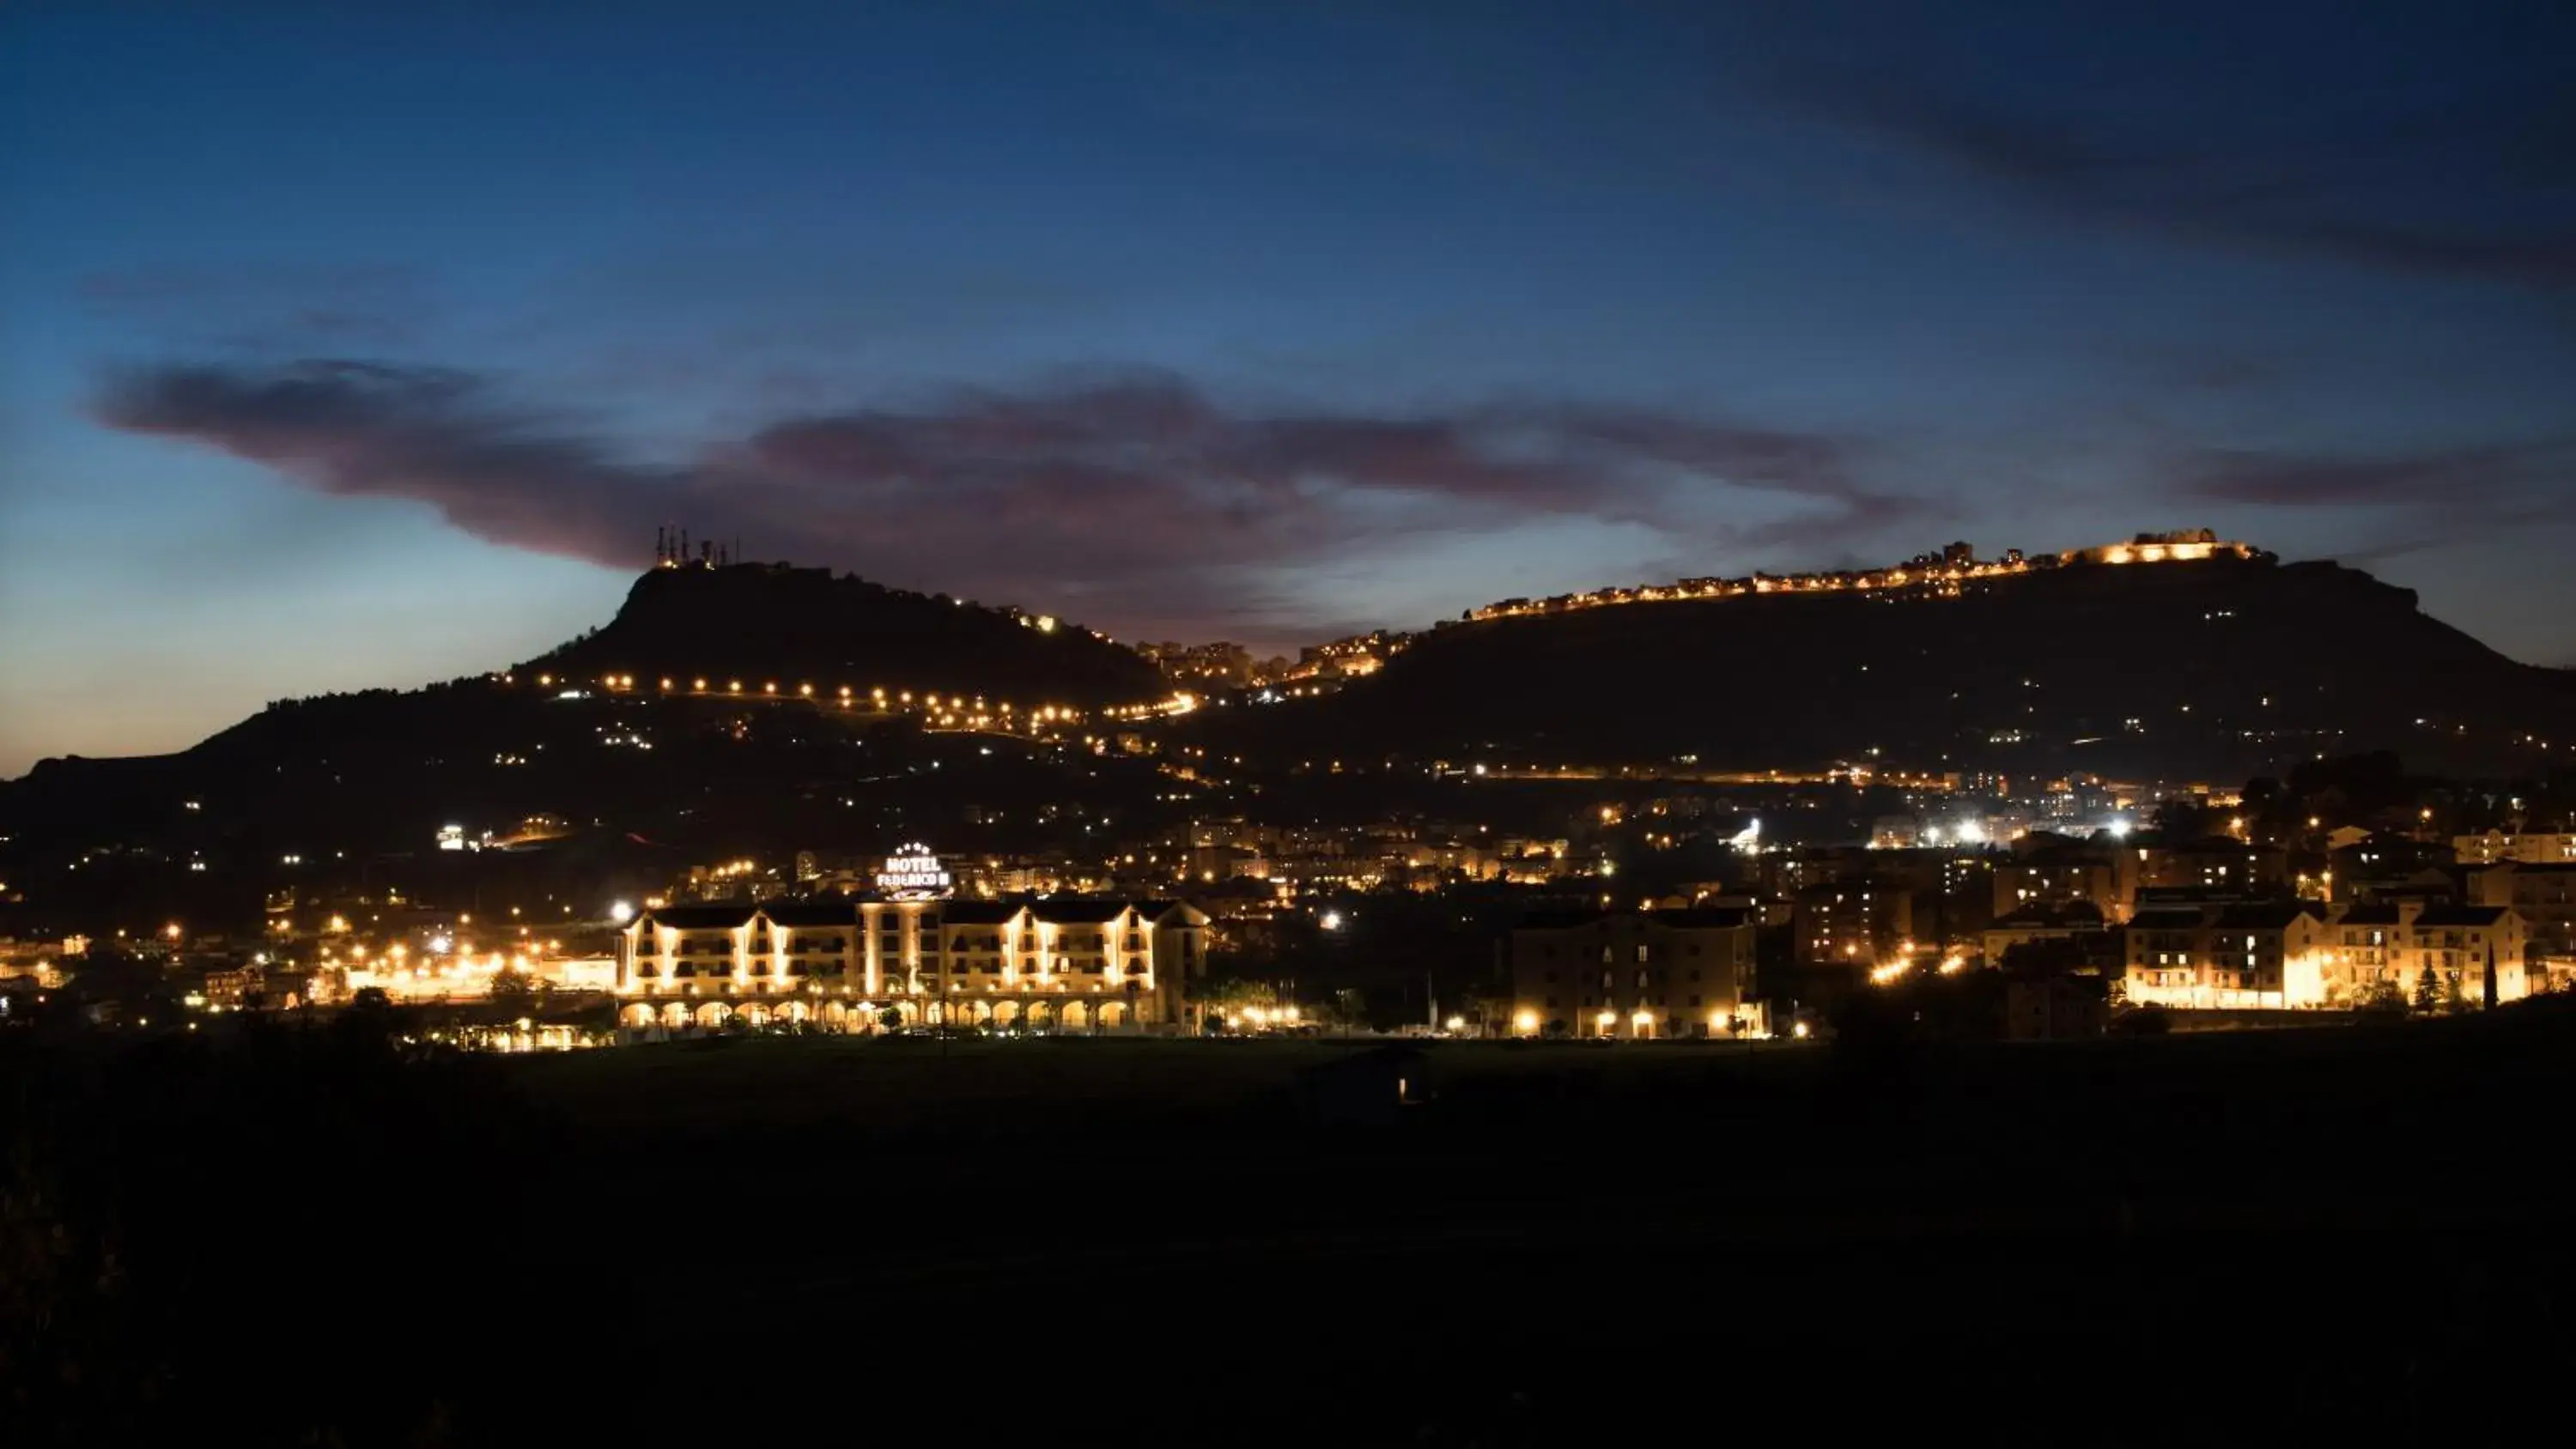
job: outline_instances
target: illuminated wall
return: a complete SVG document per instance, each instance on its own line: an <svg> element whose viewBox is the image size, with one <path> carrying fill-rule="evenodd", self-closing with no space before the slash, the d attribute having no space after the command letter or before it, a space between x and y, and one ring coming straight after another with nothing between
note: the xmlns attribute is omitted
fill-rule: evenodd
<svg viewBox="0 0 2576 1449"><path fill-rule="evenodd" d="M1206 915L1183 903L1065 900L1020 904L967 901L780 903L756 907L692 906L642 914L624 930L614 991L636 1002L679 1004L682 1019L707 1024L689 1003L772 1003L787 1014L872 1030L881 1011L894 1009L906 1023L1179 1030L1188 1024L1184 982L1205 972ZM657 1012L626 1014L631 1023L676 1019Z"/></svg>
<svg viewBox="0 0 2576 1449"><path fill-rule="evenodd" d="M1519 1036L1557 1035L1635 1039L1763 1034L1764 1021L1754 993L1755 917L1747 911L1690 910L1606 914L1534 920L1513 931L1509 947L1513 987L1512 1032Z"/></svg>

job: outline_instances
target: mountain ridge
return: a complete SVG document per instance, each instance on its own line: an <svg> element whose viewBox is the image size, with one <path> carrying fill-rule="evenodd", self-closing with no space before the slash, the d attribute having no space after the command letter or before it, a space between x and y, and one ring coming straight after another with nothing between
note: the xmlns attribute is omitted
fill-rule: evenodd
<svg viewBox="0 0 2576 1449"><path fill-rule="evenodd" d="M558 675L581 681L614 672L652 681L706 678L766 685L977 693L1090 707L1143 702L1162 693L1158 674L1142 656L1090 630L1046 616L880 585L853 575L776 563L742 563L714 566L690 563L655 567L638 576L610 624L512 667L511 675Z"/></svg>
<svg viewBox="0 0 2576 1449"><path fill-rule="evenodd" d="M1801 582L1884 578L1890 571L1784 577L1776 591L1701 598L1604 589L1568 600L1633 592L1648 601L1486 614L1419 632L1375 674L1284 710L1204 711L1191 728L1267 749L1412 756L1490 750L1632 758L1720 755L1752 767L1879 751L1916 767L1985 765L2032 741L2000 739L2018 729L2065 737L2134 735L2123 754L2154 765L2161 737L2219 761L2360 748L2399 748L2494 743L2477 710L2510 714L2509 729L2576 750L2576 671L2519 662L2422 611L2416 592L2328 560L2285 563L2251 550L2244 555L2118 566L2087 561L1893 589ZM645 570L608 624L501 671L423 686L279 701L183 750L155 756L42 759L22 780L152 761L244 764L450 701L458 718L480 718L493 683L590 688L615 677L635 694L726 690L923 691L1100 708L1161 698L1169 689L1144 656L1079 625L785 564L687 564ZM2188 702L2123 682L2150 667L2209 678L2202 720L2158 717ZM1938 728L1846 728L1850 718L1893 711L1937 718ZM2208 749L2214 727L2252 748Z"/></svg>
<svg viewBox="0 0 2576 1449"><path fill-rule="evenodd" d="M1198 726L1231 751L1280 749L1434 758L1721 759L1748 769L1874 757L1918 768L2002 769L2045 756L2054 771L2079 743L2131 775L2269 764L2291 756L2383 748L2468 764L2545 754L2519 736L2576 749L2576 674L2518 662L2421 610L2417 593L2329 561L2283 564L2252 551L2246 555L2126 565L2084 561L1921 588L1801 590L1578 607L1459 621L1418 636L1379 671L1286 718L1261 709Z"/></svg>

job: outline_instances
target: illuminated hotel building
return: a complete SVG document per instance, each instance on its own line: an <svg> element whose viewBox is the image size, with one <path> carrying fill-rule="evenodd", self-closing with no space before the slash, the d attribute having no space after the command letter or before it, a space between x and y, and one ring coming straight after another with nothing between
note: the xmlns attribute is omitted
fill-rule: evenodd
<svg viewBox="0 0 2576 1449"><path fill-rule="evenodd" d="M802 1021L853 1033L880 1030L890 1010L901 1025L991 1025L1088 1032L1167 1033L1186 1029L1185 981L1205 975L1208 916L1185 903L1071 898L1018 903L949 900L821 901L677 905L641 912L621 932L614 988L621 1025L642 1028Z"/></svg>

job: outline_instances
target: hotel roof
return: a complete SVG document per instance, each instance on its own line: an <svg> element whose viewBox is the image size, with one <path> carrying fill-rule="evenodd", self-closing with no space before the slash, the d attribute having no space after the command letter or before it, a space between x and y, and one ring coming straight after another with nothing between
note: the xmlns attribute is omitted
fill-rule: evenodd
<svg viewBox="0 0 2576 1449"><path fill-rule="evenodd" d="M1134 901L1121 898L1052 898L1030 903L1029 909L1036 919L1051 923L1104 923L1118 918L1136 905Z"/></svg>
<svg viewBox="0 0 2576 1449"><path fill-rule="evenodd" d="M845 900L833 901L775 901L762 904L760 910L773 924L792 927L835 926L856 926L858 915L852 903Z"/></svg>
<svg viewBox="0 0 2576 1449"><path fill-rule="evenodd" d="M739 927L747 924L757 908L749 903L711 903L669 906L646 911L636 918L638 923L649 922L664 927L683 930Z"/></svg>
<svg viewBox="0 0 2576 1449"><path fill-rule="evenodd" d="M1026 908L1022 903L1014 902L974 900L950 900L938 903L941 923L948 925L1000 925L1015 919Z"/></svg>

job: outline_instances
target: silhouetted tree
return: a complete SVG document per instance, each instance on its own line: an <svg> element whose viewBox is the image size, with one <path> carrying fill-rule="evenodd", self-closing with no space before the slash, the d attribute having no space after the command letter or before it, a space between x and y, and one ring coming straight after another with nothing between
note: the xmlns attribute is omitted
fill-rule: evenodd
<svg viewBox="0 0 2576 1449"><path fill-rule="evenodd" d="M2407 1001L2394 981L2383 978L2373 982L2359 994L2354 1004L2355 1013L2378 1018L2403 1018L2407 1012Z"/></svg>
<svg viewBox="0 0 2576 1449"><path fill-rule="evenodd" d="M547 984L531 973L504 968L492 975L489 986L489 999L496 1005L519 1007L532 1006L542 999Z"/></svg>
<svg viewBox="0 0 2576 1449"><path fill-rule="evenodd" d="M2414 987L2412 1006L2417 1012L2430 1013L2438 1009L2442 1001L2442 990L2437 974L2429 964L2421 969Z"/></svg>
<svg viewBox="0 0 2576 1449"><path fill-rule="evenodd" d="M2176 798L2164 801L2157 807L2153 817L2153 827L2160 835L2173 840L2191 840L2206 837L2212 830L2213 812L2196 801Z"/></svg>
<svg viewBox="0 0 2576 1449"><path fill-rule="evenodd" d="M2146 1004L2124 1010L2114 1015L2108 1026L2113 1034L2129 1036L2165 1035L2172 1031L2172 1014L2164 1007L2153 1004Z"/></svg>

